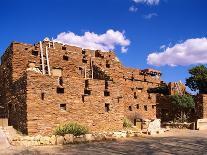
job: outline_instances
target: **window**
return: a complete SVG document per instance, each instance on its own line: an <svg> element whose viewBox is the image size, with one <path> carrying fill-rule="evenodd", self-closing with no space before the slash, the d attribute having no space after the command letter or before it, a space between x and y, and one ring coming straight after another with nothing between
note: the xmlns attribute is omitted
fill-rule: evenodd
<svg viewBox="0 0 207 155"><path fill-rule="evenodd" d="M89 80L85 80L85 88L89 88Z"/></svg>
<svg viewBox="0 0 207 155"><path fill-rule="evenodd" d="M60 104L60 110L66 111L66 104Z"/></svg>
<svg viewBox="0 0 207 155"><path fill-rule="evenodd" d="M57 90L56 90L58 94L63 94L64 92L64 88L57 87Z"/></svg>
<svg viewBox="0 0 207 155"><path fill-rule="evenodd" d="M62 46L62 50L66 50L66 47L64 46Z"/></svg>
<svg viewBox="0 0 207 155"><path fill-rule="evenodd" d="M139 104L138 105L137 103L136 108L139 109Z"/></svg>
<svg viewBox="0 0 207 155"><path fill-rule="evenodd" d="M134 99L137 99L137 95L135 91L134 94Z"/></svg>
<svg viewBox="0 0 207 155"><path fill-rule="evenodd" d="M65 55L63 56L63 60L68 61L69 59L69 57Z"/></svg>
<svg viewBox="0 0 207 155"><path fill-rule="evenodd" d="M83 58L82 61L83 63L87 63L87 59Z"/></svg>
<svg viewBox="0 0 207 155"><path fill-rule="evenodd" d="M108 89L108 82L109 81L105 80L105 89Z"/></svg>
<svg viewBox="0 0 207 155"><path fill-rule="evenodd" d="M37 50L33 50L32 53L32 55L37 56L38 56L38 51Z"/></svg>
<svg viewBox="0 0 207 155"><path fill-rule="evenodd" d="M147 105L144 105L144 110L147 111Z"/></svg>
<svg viewBox="0 0 207 155"><path fill-rule="evenodd" d="M44 100L45 98L45 93L43 91L41 94L41 99Z"/></svg>
<svg viewBox="0 0 207 155"><path fill-rule="evenodd" d="M104 92L104 96L110 96L110 92L106 90Z"/></svg>
<svg viewBox="0 0 207 155"><path fill-rule="evenodd" d="M105 112L109 112L110 110L110 104L109 103L105 103Z"/></svg>
<svg viewBox="0 0 207 155"><path fill-rule="evenodd" d="M84 95L91 95L91 90L85 89L84 90Z"/></svg>
<svg viewBox="0 0 207 155"><path fill-rule="evenodd" d="M106 64L106 68L110 68L110 64Z"/></svg>
<svg viewBox="0 0 207 155"><path fill-rule="evenodd" d="M59 82L58 84L61 86L63 86L63 78L61 77L59 77L58 81L59 79L58 83Z"/></svg>
<svg viewBox="0 0 207 155"><path fill-rule="evenodd" d="M132 106L130 106L128 107L129 111L132 111Z"/></svg>
<svg viewBox="0 0 207 155"><path fill-rule="evenodd" d="M84 50L82 50L82 54L85 55L86 53L86 51Z"/></svg>

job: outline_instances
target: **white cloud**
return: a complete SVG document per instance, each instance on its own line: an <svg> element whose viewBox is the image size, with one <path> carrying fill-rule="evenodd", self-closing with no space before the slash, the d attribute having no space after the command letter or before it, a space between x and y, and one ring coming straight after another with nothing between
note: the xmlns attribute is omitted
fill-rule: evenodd
<svg viewBox="0 0 207 155"><path fill-rule="evenodd" d="M153 17L158 16L157 13L149 13L149 14L142 16L146 19L151 19Z"/></svg>
<svg viewBox="0 0 207 155"><path fill-rule="evenodd" d="M103 34L97 34L93 32L85 32L84 35L78 35L72 32L63 32L57 35L57 37L55 40L55 41L60 42L64 44L68 44L81 47L82 48L87 48L96 50L96 49L105 51L114 50L116 46L120 46L121 47L121 51L122 53L126 53L128 49L127 48L130 44L130 40L126 38L125 33L126 32L115 31L111 29L109 29Z"/></svg>
<svg viewBox="0 0 207 155"><path fill-rule="evenodd" d="M175 45L172 47L167 47L164 51L159 53L157 52L152 53L148 55L147 62L148 64L158 66L165 66L163 65L175 66L179 65L181 66L185 66L193 64L207 64L207 38L197 38L193 39L189 39L182 43L179 43Z"/></svg>
<svg viewBox="0 0 207 155"><path fill-rule="evenodd" d="M132 12L137 12L138 8L134 6L130 6L132 7L129 7L129 11Z"/></svg>
<svg viewBox="0 0 207 155"><path fill-rule="evenodd" d="M158 5L160 1L161 0L132 0L136 3L144 3L148 5Z"/></svg>

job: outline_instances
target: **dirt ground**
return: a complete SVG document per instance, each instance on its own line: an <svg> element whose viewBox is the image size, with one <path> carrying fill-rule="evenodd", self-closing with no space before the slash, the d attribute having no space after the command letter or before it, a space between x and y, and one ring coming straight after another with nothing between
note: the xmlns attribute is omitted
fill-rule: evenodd
<svg viewBox="0 0 207 155"><path fill-rule="evenodd" d="M183 130L173 129L173 130L166 132L162 135L150 136L122 139L118 141L104 142L99 142L83 144L78 144L62 146L49 146L27 147L16 147L12 146L8 148L0 150L0 154L4 155L8 154L15 155L51 155L49 154L63 155L67 154L68 155L98 155L102 154L107 155L137 155L162 155L175 154L186 155L184 154L192 155L207 154L207 130L202 131L192 130Z"/></svg>

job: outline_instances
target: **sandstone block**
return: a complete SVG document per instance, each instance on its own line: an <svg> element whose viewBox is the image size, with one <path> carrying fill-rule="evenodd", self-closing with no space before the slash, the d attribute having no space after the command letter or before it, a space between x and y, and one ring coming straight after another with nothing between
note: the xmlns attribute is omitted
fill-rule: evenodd
<svg viewBox="0 0 207 155"><path fill-rule="evenodd" d="M62 136L58 136L57 135L56 140L57 145L63 145L64 143L64 137Z"/></svg>
<svg viewBox="0 0 207 155"><path fill-rule="evenodd" d="M66 134L64 137L64 144L66 144L73 143L74 139L74 135L72 134Z"/></svg>

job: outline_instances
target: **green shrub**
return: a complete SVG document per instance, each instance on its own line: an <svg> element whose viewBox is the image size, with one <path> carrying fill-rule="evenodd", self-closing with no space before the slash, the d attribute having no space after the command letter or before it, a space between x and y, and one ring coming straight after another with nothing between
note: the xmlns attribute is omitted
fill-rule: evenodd
<svg viewBox="0 0 207 155"><path fill-rule="evenodd" d="M82 134L87 134L89 131L87 127L86 129L86 127L75 122L68 122L70 123L66 123L57 127L56 129L55 127L55 135L60 135L64 136L66 134L73 134L75 136L84 135Z"/></svg>
<svg viewBox="0 0 207 155"><path fill-rule="evenodd" d="M128 128L129 128L133 126L133 123L129 120L130 119L124 118L123 123L123 127Z"/></svg>

